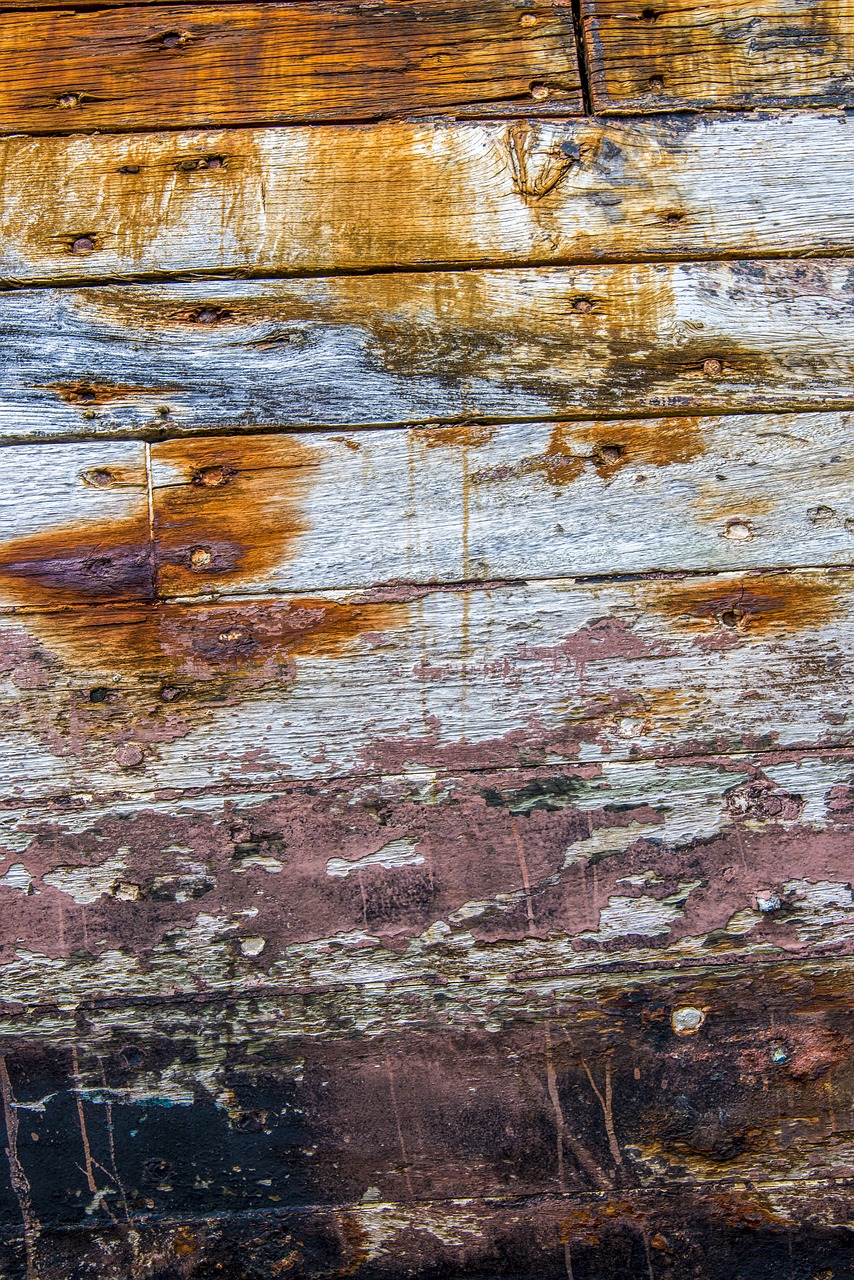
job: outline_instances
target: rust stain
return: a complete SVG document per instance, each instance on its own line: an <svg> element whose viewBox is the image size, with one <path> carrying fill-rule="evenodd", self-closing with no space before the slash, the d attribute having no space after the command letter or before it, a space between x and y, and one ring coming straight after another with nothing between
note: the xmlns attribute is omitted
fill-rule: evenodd
<svg viewBox="0 0 854 1280"><path fill-rule="evenodd" d="M414 429L412 433L416 442L422 443L428 448L444 447L451 448L475 448L490 443L496 436L498 428L486 425L461 423L455 426L422 428Z"/></svg>
<svg viewBox="0 0 854 1280"><path fill-rule="evenodd" d="M503 480L529 474L539 474L550 486L561 487L576 480L586 472L592 471L607 482L623 469L640 466L664 467L674 464L688 464L705 453L706 447L702 422L686 418L651 422L633 421L555 424L542 453L522 458L518 462L484 468L472 474L471 481L477 483Z"/></svg>
<svg viewBox="0 0 854 1280"><path fill-rule="evenodd" d="M405 601L363 599L357 603L306 597L205 607L163 602L164 591L225 590L247 577L263 586L264 574L282 568L305 526L303 503L318 467L318 452L295 438L249 438L171 443L158 447L157 460L173 469L174 481L156 489L154 539L150 532L147 496L141 491L133 514L112 522L80 522L0 544L0 589L17 606L48 611L28 616L25 626L76 672L108 672L173 681L219 677L292 678L291 661L297 655L336 656L358 635L400 625L408 614ZM120 473L95 467L80 479L93 487L113 487Z"/></svg>
<svg viewBox="0 0 854 1280"><path fill-rule="evenodd" d="M790 574L759 574L721 581L650 582L643 588L646 605L676 624L697 628L719 627L735 637L741 632L753 636L817 628L834 620L843 608L844 585L828 575Z"/></svg>
<svg viewBox="0 0 854 1280"><path fill-rule="evenodd" d="M159 595L191 595L214 587L223 591L241 581L262 585L265 577L290 557L299 537L308 527L305 511L307 497L324 454L295 436L278 437L248 437L191 441L172 441L154 446L152 454L157 479L166 467L175 480L159 482L154 492L157 581Z"/></svg>
<svg viewBox="0 0 854 1280"><path fill-rule="evenodd" d="M179 388L150 387L86 379L80 379L71 381L48 384L46 389L55 393L65 402L70 404L101 405L125 399L131 399L141 396L153 396L160 397L176 393Z"/></svg>
<svg viewBox="0 0 854 1280"><path fill-rule="evenodd" d="M121 600L153 598L153 566L144 496L138 514L112 522L88 522L44 531L0 544L0 586L4 595L22 607L39 607Z"/></svg>

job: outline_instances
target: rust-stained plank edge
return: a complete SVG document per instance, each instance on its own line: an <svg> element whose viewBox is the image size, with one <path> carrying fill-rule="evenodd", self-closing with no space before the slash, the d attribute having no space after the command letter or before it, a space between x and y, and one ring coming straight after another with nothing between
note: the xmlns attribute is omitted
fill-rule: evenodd
<svg viewBox="0 0 854 1280"><path fill-rule="evenodd" d="M18 605L22 611L136 600L219 600L335 590L434 592L441 584L472 587L571 578L574 582L821 567L854 565L854 519L847 454L853 415L829 413L555 424L551 423L299 436L220 437L155 443L36 444L7 451L0 481L0 609ZM22 491L39 499L22 503Z"/></svg>
<svg viewBox="0 0 854 1280"><path fill-rule="evenodd" d="M434 590L390 585L373 591L283 595L234 603L132 603L1 620L8 682L2 706L9 709L0 750L7 794L46 797L70 791L109 794L129 786L193 788L239 779L270 786L337 775L347 768L384 774L411 767L453 767L455 761L498 768L560 760L594 763L607 758L659 758L793 747L821 750L851 744L850 655L846 641L854 603L850 571L800 571L764 574L734 573L676 581L494 583ZM58 568L49 556L44 572L31 565L38 587ZM62 587L74 593L74 575Z"/></svg>
<svg viewBox="0 0 854 1280"><path fill-rule="evenodd" d="M601 261L693 260L739 256L847 253L854 242L854 221L847 198L854 166L854 146L844 113L786 113L775 116L683 116L627 121L575 120L469 124L429 121L320 128L249 129L0 140L4 180L0 197L0 276L7 283L93 281L124 278L318 276L356 272Z"/></svg>

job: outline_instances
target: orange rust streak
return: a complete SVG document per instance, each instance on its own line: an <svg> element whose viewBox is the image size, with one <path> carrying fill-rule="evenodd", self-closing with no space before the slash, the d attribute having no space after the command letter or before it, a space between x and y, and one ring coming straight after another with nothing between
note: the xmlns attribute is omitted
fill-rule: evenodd
<svg viewBox="0 0 854 1280"><path fill-rule="evenodd" d="M159 594L191 594L211 587L226 588L243 580L257 584L289 558L298 539L309 525L304 513L308 492L317 476L322 453L295 436L214 439L201 441L172 441L152 448L153 461L172 469L175 481L159 484L154 493L155 535Z"/></svg>
<svg viewBox="0 0 854 1280"><path fill-rule="evenodd" d="M832 621L839 612L845 588L825 572L820 576L800 573L795 575L777 574L746 575L736 580L690 582L653 582L646 585L644 593L647 606L677 624L705 628L718 625L734 634L741 632L758 635L816 628Z"/></svg>
<svg viewBox="0 0 854 1280"><path fill-rule="evenodd" d="M87 610L33 615L26 624L73 672L91 677L119 673L132 677L135 683L151 680L199 683L236 680L248 689L268 680L292 682L293 660L299 657L338 658L357 638L405 626L410 612L405 603L381 601L342 602L316 597L298 597L289 599L213 606L153 603L136 606L95 606Z"/></svg>
<svg viewBox="0 0 854 1280"><path fill-rule="evenodd" d="M20 606L47 607L54 605L88 604L110 600L153 599L152 562L147 513L143 498L139 515L112 522L83 522L78 526L62 526L0 544L0 592Z"/></svg>

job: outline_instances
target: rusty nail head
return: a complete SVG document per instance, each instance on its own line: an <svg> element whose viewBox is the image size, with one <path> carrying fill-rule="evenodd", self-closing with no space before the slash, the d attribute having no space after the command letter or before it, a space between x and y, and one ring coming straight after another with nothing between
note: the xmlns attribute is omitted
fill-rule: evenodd
<svg viewBox="0 0 854 1280"><path fill-rule="evenodd" d="M720 359L714 358L706 359L703 365L703 371L706 376L719 376L723 371L723 365Z"/></svg>
<svg viewBox="0 0 854 1280"><path fill-rule="evenodd" d="M85 235L76 238L71 245L71 253L84 255L92 252L95 248L95 242L91 236Z"/></svg>
<svg viewBox="0 0 854 1280"><path fill-rule="evenodd" d="M212 557L210 549L206 547L199 546L192 549L190 555L190 563L192 568L197 569L202 569L208 567L211 563Z"/></svg>

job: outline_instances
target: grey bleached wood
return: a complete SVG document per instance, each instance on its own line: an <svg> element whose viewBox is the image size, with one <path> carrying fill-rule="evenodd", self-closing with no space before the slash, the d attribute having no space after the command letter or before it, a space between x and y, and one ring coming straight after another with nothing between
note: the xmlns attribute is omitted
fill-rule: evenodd
<svg viewBox="0 0 854 1280"><path fill-rule="evenodd" d="M13 137L0 140L0 277L19 282L92 280L163 273L306 273L456 264L465 265L848 251L854 240L854 216L848 199L854 170L854 135L843 113L824 113L763 116L687 116L637 121L572 120L481 124L417 121L378 125L38 138Z"/></svg>
<svg viewBox="0 0 854 1280"><path fill-rule="evenodd" d="M152 445L153 505L160 595L243 594L356 587L397 580L417 582L643 572L655 569L706 570L851 563L854 558L854 504L850 482L850 413L699 418L351 432L345 435L223 437Z"/></svg>
<svg viewBox="0 0 854 1280"><path fill-rule="evenodd" d="M138 770L149 788L185 789L236 782L275 785L291 777L321 777L356 768L387 772L394 762L421 765L464 758L471 767L559 760L677 756L777 747L849 745L854 717L849 639L854 609L851 572L825 570L606 583L543 582L529 586L389 589L203 605L97 606L4 619L1 764L5 798L120 791Z"/></svg>
<svg viewBox="0 0 854 1280"><path fill-rule="evenodd" d="M850 334L854 310L854 264L841 260L655 264L352 276L310 280L200 282L11 292L0 296L0 330L6 358L0 373L0 432L4 438L47 437L65 432L108 433L144 428L151 432L396 422L487 417L609 416L686 409L692 412L827 408L854 403Z"/></svg>

